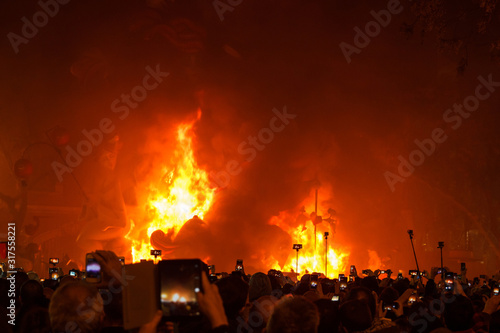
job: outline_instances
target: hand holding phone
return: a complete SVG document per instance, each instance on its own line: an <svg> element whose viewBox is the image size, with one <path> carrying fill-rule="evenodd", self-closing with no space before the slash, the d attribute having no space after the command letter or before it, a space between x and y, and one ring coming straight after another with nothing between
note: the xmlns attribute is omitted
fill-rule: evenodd
<svg viewBox="0 0 500 333"><path fill-rule="evenodd" d="M165 317L170 321L176 321L200 316L201 315L197 299L197 295L202 289L202 263L200 259L184 260L177 259L175 260L163 260L158 263L160 290L160 299L161 309Z"/></svg>
<svg viewBox="0 0 500 333"><path fill-rule="evenodd" d="M217 287L215 284L210 284L207 277L204 272L201 277L202 284L203 288L203 292L198 292L197 295L198 302L201 312L207 316L211 324L212 328L214 328L225 325L228 325L228 321L225 313L222 300Z"/></svg>
<svg viewBox="0 0 500 333"><path fill-rule="evenodd" d="M118 257L115 253L111 251L98 250L95 252L87 254L86 258L91 258L92 268L90 269L95 271L91 273L94 282L90 283L96 283L98 288L109 288L111 286L115 288L120 288L124 284L124 280L122 276L122 271L124 266L120 262ZM88 272L87 274L87 280L88 278Z"/></svg>

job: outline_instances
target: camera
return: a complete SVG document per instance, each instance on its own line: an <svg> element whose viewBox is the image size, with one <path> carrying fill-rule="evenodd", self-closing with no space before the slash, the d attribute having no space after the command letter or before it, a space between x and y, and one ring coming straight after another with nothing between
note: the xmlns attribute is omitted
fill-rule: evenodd
<svg viewBox="0 0 500 333"><path fill-rule="evenodd" d="M317 274L312 274L310 278L310 286L312 289L316 289L318 284L318 280L319 278Z"/></svg>
<svg viewBox="0 0 500 333"><path fill-rule="evenodd" d="M454 282L454 273L450 272L447 272L445 275L445 290L447 291L451 291L453 290Z"/></svg>
<svg viewBox="0 0 500 333"><path fill-rule="evenodd" d="M302 244L293 244L293 248L294 250L298 250L302 249Z"/></svg>
<svg viewBox="0 0 500 333"><path fill-rule="evenodd" d="M383 309L389 311L391 311L395 309L399 309L399 303L395 302L389 303L383 302Z"/></svg>
<svg viewBox="0 0 500 333"><path fill-rule="evenodd" d="M59 268L55 267L51 267L50 269L49 267L49 278L52 280L58 280L59 278Z"/></svg>
<svg viewBox="0 0 500 333"><path fill-rule="evenodd" d="M59 262L59 258L50 258L49 261L50 264L57 265Z"/></svg>
<svg viewBox="0 0 500 333"><path fill-rule="evenodd" d="M101 275L101 267L99 263L92 253L88 253L86 256L86 281L89 283L100 283L102 278Z"/></svg>
<svg viewBox="0 0 500 333"><path fill-rule="evenodd" d="M444 246L444 241L439 241L438 244L438 248L443 248Z"/></svg>
<svg viewBox="0 0 500 333"><path fill-rule="evenodd" d="M402 273L398 273L397 279L399 280L403 280L403 274Z"/></svg>

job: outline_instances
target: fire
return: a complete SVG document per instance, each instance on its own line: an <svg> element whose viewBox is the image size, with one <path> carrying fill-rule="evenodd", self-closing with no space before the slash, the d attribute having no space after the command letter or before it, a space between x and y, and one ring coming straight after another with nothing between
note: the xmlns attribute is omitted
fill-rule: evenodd
<svg viewBox="0 0 500 333"><path fill-rule="evenodd" d="M291 236L294 244L302 244L302 248L298 252L298 272L299 276L308 273L316 272L325 274L328 278L338 277L338 273L348 273L348 268L349 252L338 248L337 240L335 237L335 227L336 221L332 219L324 219L316 225L316 230L311 217L303 213L297 219L297 213L281 212L279 215L272 218L269 223L279 226ZM294 250L294 254L289 256L285 265L280 270L296 272L297 268L297 252ZM313 208L306 211L314 211L314 204L307 204L310 199L307 198L305 207ZM325 273L325 253L327 261L326 274ZM330 233L325 240L325 232Z"/></svg>
<svg viewBox="0 0 500 333"><path fill-rule="evenodd" d="M127 236L132 242L132 257L134 263L146 258L151 258L150 251L152 247L150 243L150 235L157 230L161 230L173 240L185 222L196 215L201 219L210 208L215 190L211 189L207 173L197 165L193 152L193 141L194 137L193 126L201 117L201 111L198 109L197 118L192 121L180 124L176 131L176 144L167 165L162 166L160 175L153 173L148 192L146 207L146 221L150 222L147 228L147 233L142 233L139 240L135 237L131 237L133 230Z"/></svg>
<svg viewBox="0 0 500 333"><path fill-rule="evenodd" d="M211 206L215 191L210 185L207 172L199 167L194 157L193 148L194 133L193 126L202 117L199 110L196 119L178 125L176 129L175 144L172 149L159 148L164 155L160 166L151 171L146 187L145 206L145 211L138 213L142 216L134 223L127 237L132 243L131 253L133 262L137 262L141 259L151 259L150 251L152 247L150 240L151 235L158 230L163 231L164 235L166 252L175 250L175 238L186 221L196 216L202 219ZM306 273L317 272L325 273L325 254L327 259L327 276L332 277L337 274L346 272L349 253L344 250L340 250L335 235L335 221L331 216L327 218L316 217L317 227L316 233L315 228L310 216L300 212L281 212L279 216L273 218L268 222L281 228L290 235L294 243L302 244L302 248L298 254L298 272L300 276ZM282 268L274 257L264 254L259 258L255 258L268 267L285 271L296 271L296 252L290 248L290 255ZM303 206L314 212L314 201L309 197ZM329 240L324 237L324 232L329 232ZM203 258L208 262L209 258Z"/></svg>

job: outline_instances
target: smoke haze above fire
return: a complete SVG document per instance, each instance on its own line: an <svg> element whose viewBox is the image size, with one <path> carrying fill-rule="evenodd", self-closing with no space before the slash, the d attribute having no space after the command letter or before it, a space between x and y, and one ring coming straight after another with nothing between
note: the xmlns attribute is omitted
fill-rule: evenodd
<svg viewBox="0 0 500 333"><path fill-rule="evenodd" d="M283 212L298 217L304 205L307 217L314 209L314 190L318 187L318 215L327 216L329 207L336 211L336 234L329 237L330 245L349 253L349 263L357 263L359 271L373 263L395 270L415 268L406 230L413 229L421 267L439 266L438 240L447 242L446 262L453 267L466 260L479 271L492 270L498 265L498 215L499 119L500 91L495 91L455 130L443 118L444 112L474 93L480 77L500 82L499 65L490 59L487 46L470 50L468 67L462 75L456 72L462 55L447 51L441 52L432 33L407 39L400 31L403 24L415 21L408 1L401 1L402 11L391 16L391 21L347 62L339 43L355 44L355 28L374 20L371 12L387 9L389 1L279 1L243 1L221 19L211 1L71 1L59 7L59 12L15 53L9 39L3 37L0 90L2 143L1 192L14 196L17 189L11 166L29 143L46 140L45 132L58 125L69 130L73 149L84 137L81 131L98 128L102 118L110 119L114 128L104 141L118 134L121 140L115 170L130 217L140 217L153 171L175 147L175 130L180 123L195 119L198 107L203 115L194 125L194 153L198 166L209 173L213 185L218 185L214 176L228 170L228 163L235 160L240 171L217 189L211 207L203 219L207 226L192 222L176 243L179 255L209 257L219 270L231 270L238 257L252 270L264 270L264 259L272 255L281 262L296 255L291 246L296 241L269 221ZM414 142L432 138L433 129L441 127L448 139L436 145L435 151L402 182L387 184L386 171L398 175L399 155L406 159L418 147ZM41 9L37 1L18 2L10 1L0 4L1 35L21 34L24 15L30 20ZM284 110L294 116L251 160L238 147L270 126L271 119ZM59 185L50 163L58 157L52 150L29 150L40 182L28 185L35 192ZM149 68L166 74L134 108L121 98L143 84ZM104 143L72 171L86 188L95 176L97 155L104 149ZM83 198L67 172L63 181L69 194L61 205L80 205ZM457 250L474 254L470 259L460 259ZM127 115L117 111L116 105L128 108Z"/></svg>

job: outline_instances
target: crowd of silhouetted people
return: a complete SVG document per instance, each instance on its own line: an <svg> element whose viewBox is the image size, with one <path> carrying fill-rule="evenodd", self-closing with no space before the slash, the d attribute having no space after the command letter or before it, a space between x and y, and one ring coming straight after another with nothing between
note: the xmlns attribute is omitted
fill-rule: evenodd
<svg viewBox="0 0 500 333"><path fill-rule="evenodd" d="M304 274L297 282L275 270L246 275L243 269L226 274L203 273L201 277L202 288L196 293L201 316L175 321L166 319L161 310L152 313L140 327L124 330L122 290L127 286L127 279L121 278L122 266L112 251L96 251L96 255L103 270L103 279L98 283L90 283L80 276L64 275L42 281L34 272L18 271L0 279L0 283L3 318L0 331L5 333L128 332L152 333L157 332L240 332L249 333L270 332L329 332L333 333L368 332L406 332L410 333L447 332L500 332L500 300L497 277L467 277L465 270L457 274L433 270L406 276L389 271L365 270L359 277L355 268L349 276L331 280L320 274Z"/></svg>

